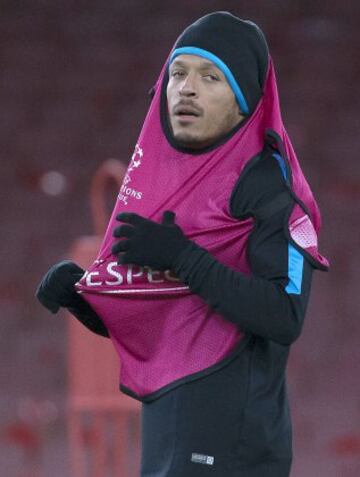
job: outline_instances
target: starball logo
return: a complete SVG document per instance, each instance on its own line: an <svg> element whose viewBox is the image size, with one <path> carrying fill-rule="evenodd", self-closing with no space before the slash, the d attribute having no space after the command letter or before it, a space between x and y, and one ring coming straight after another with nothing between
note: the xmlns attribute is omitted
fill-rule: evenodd
<svg viewBox="0 0 360 477"><path fill-rule="evenodd" d="M139 168L142 162L143 154L144 156L143 150L137 143L125 176L118 196L118 200L124 202L127 206L129 198L134 198L138 200L142 199L142 192L134 189L129 185L132 181L131 174L133 171Z"/></svg>

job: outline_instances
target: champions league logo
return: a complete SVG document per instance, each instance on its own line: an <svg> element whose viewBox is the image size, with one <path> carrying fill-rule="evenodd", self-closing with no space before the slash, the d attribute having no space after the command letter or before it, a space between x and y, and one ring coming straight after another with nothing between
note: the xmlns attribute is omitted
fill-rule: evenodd
<svg viewBox="0 0 360 477"><path fill-rule="evenodd" d="M137 143L125 176L118 196L118 200L122 201L126 205L128 205L128 200L130 197L134 198L138 200L142 199L142 192L134 189L127 185L132 181L130 173L141 166L143 154L143 150Z"/></svg>

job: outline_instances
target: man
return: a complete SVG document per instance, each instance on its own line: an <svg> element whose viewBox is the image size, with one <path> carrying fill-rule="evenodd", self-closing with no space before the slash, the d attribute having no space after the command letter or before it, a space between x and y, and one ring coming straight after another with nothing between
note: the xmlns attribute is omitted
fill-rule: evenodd
<svg viewBox="0 0 360 477"><path fill-rule="evenodd" d="M300 168L281 119L274 72L264 35L256 25L225 12L217 12L205 16L187 28L177 40L155 87L152 102L121 189L99 256L86 273L72 262L61 262L50 269L39 286L37 297L54 313L62 306L66 307L92 331L111 338L122 362L121 390L142 401L142 477L236 477L288 477L292 455L290 417L286 390L285 371L290 345L300 334L308 300L313 268L327 269L327 261L318 252L316 239L320 218L315 201Z"/></svg>

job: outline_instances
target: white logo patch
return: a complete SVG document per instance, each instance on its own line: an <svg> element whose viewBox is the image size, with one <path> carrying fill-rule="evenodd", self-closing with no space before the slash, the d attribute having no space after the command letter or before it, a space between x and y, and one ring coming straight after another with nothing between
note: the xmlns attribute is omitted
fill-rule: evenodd
<svg viewBox="0 0 360 477"><path fill-rule="evenodd" d="M214 457L197 453L192 453L191 458L191 462L199 464L212 465L214 465Z"/></svg>

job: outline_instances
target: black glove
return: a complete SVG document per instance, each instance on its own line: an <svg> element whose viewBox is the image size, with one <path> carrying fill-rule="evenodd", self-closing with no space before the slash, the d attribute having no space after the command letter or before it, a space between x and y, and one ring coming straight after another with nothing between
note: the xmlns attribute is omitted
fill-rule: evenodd
<svg viewBox="0 0 360 477"><path fill-rule="evenodd" d="M141 266L148 266L157 270L167 270L173 267L179 254L192 242L186 238L180 227L175 224L175 213L171 211L164 211L161 224L160 224L134 213L121 213L117 215L116 219L131 225L121 225L115 228L113 232L113 236L119 238L125 237L127 240L123 239L113 245L112 252L114 255L118 255L118 264L135 264Z"/></svg>
<svg viewBox="0 0 360 477"><path fill-rule="evenodd" d="M73 262L66 260L52 266L45 275L39 285L36 292L36 296L42 304L53 313L57 313L60 307L65 307L87 328L97 334L102 336L109 337L108 331L100 318L87 302L77 293L74 287L75 283L80 280L85 271Z"/></svg>
<svg viewBox="0 0 360 477"><path fill-rule="evenodd" d="M73 262L68 260L64 260L50 268L41 281L36 291L36 296L42 305L53 313L57 313L60 307L68 307L77 302L77 294L74 288L75 283L81 279L85 271Z"/></svg>

